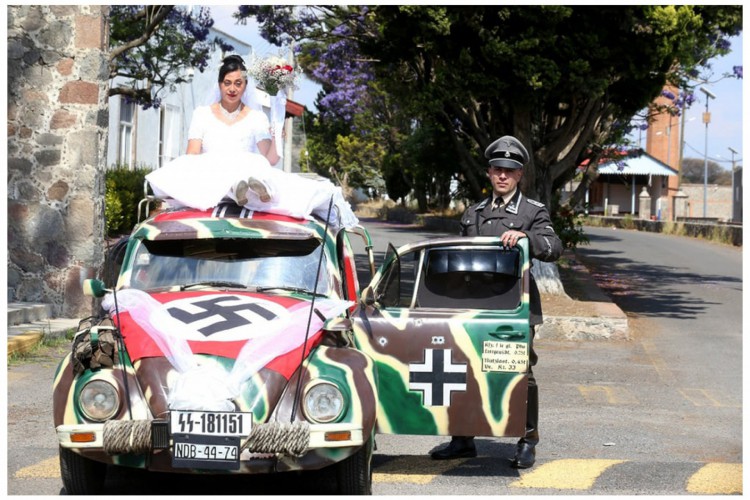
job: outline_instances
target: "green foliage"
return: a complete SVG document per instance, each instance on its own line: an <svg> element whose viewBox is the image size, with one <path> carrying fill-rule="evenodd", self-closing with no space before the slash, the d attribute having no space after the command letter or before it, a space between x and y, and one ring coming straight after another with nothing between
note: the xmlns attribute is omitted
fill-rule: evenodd
<svg viewBox="0 0 750 500"><path fill-rule="evenodd" d="M219 45L224 51L232 51L233 47L217 37L209 39L209 29L213 24L209 9L204 7L189 9L183 6L165 5L112 5L109 9L109 38L110 46L109 77L125 79L113 82L108 95L122 95L146 109L160 106L160 93L165 89L174 90L175 86L191 79L190 72L196 70L204 72L215 45Z"/></svg>
<svg viewBox="0 0 750 500"><path fill-rule="evenodd" d="M717 163L709 160L706 165L705 159L687 158L682 161L681 175L683 183L688 183L703 184L705 172L707 169L707 183L728 186L732 184L732 175L731 171L723 168Z"/></svg>
<svg viewBox="0 0 750 500"><path fill-rule="evenodd" d="M138 214L138 204L144 196L144 186L145 176L152 170L147 168L137 168L132 170L122 166L117 166L106 172L105 214L106 220L106 231L108 238L130 233L137 222Z"/></svg>
<svg viewBox="0 0 750 500"><path fill-rule="evenodd" d="M352 126L344 120L324 119L319 115L305 115L305 123L307 139L306 144L310 169L315 172L327 177L334 177L345 190L349 188L362 188L380 193L385 189L383 161L394 142L393 138L398 135L386 120L373 109L354 117ZM373 89L373 99L380 95Z"/></svg>
<svg viewBox="0 0 750 500"><path fill-rule="evenodd" d="M296 34L299 41L308 38L319 44L316 35L333 36L335 26L351 27L348 35L336 29L335 37L347 37L357 42L363 60L371 61L377 87L388 95L368 104L371 110L385 102L391 114L377 113L374 125L387 124L401 134L412 135L414 123L441 123L450 138L439 142L442 130L434 128L435 141L419 140L425 150L439 143L441 152L452 151L459 160L446 162L469 190L472 199L478 200L486 183L484 172L486 163L481 153L491 141L507 133L521 139L534 157L524 176L524 192L546 203L583 160L626 136L625 125L661 93L666 81L676 81L727 50L724 37L736 35L742 28L742 5L569 5L390 5L369 6L357 15L351 6L330 6L304 18L315 24L309 32ZM393 136L386 129L374 137L385 142L389 153L400 152L402 141L389 142ZM433 165L417 163L409 167L429 174ZM315 45L316 52L306 52L309 66L321 46Z"/></svg>
<svg viewBox="0 0 750 500"><path fill-rule="evenodd" d="M567 206L558 206L558 209L552 211L551 215L553 226L555 232L561 240L564 249L574 250L580 245L589 244L589 240L584 231L583 224L585 218L583 214L577 214Z"/></svg>
<svg viewBox="0 0 750 500"><path fill-rule="evenodd" d="M379 167L382 163L382 158L384 154L384 149L382 144L359 134L337 135L336 142L336 150L338 161L337 169L346 172L349 183L353 186L362 187L376 187L382 185L382 179Z"/></svg>
<svg viewBox="0 0 750 500"><path fill-rule="evenodd" d="M125 221L123 214L123 209L115 179L107 176L105 183L106 184L105 201L105 230L108 237L116 235L121 233L120 228L124 225Z"/></svg>
<svg viewBox="0 0 750 500"><path fill-rule="evenodd" d="M636 227L632 214L625 214L622 218L620 225L623 229L636 229Z"/></svg>

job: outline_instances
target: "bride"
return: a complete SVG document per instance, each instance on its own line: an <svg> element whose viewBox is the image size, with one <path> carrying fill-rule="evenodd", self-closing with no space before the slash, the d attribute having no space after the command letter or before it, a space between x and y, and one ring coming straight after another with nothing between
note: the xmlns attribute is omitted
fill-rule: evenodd
<svg viewBox="0 0 750 500"><path fill-rule="evenodd" d="M359 223L343 196L341 189L326 179L316 180L285 172L273 167L280 159L276 146L276 134L270 133L270 123L264 112L254 105L253 90L248 84L248 77L244 62L239 55L230 55L223 60L211 105L196 107L190 126L186 153L145 176L157 197L168 198L171 206L188 206L200 209L207 209L215 206L227 197L249 210L283 214L299 218L307 218L313 214L338 226L351 227ZM334 214L328 214L332 199Z"/></svg>

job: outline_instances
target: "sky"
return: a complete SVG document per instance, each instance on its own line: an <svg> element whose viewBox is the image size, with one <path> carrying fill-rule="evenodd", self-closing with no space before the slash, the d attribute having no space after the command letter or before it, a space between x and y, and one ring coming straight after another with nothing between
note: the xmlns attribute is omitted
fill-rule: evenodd
<svg viewBox="0 0 750 500"><path fill-rule="evenodd" d="M715 59L712 63L715 82L703 86L717 97L709 101L711 119L708 129L708 146L706 150L706 127L702 120L702 115L705 110L707 96L700 91L696 92L697 100L685 114L685 145L683 154L685 158L707 158L727 169L731 169L732 159L731 147L738 153L734 155L736 165L741 165L744 151L743 130L743 112L747 104L743 100L744 80L733 78L719 78L723 73L733 74L733 66L743 66L744 49L743 35L730 39L732 52L726 56ZM209 6L215 22L215 27L252 46L259 56L278 55L279 49L261 38L254 24L237 25L231 14L236 11L236 6ZM319 89L317 85L303 77L300 87L294 94L291 99L315 111L315 100ZM641 145L645 147L645 133Z"/></svg>

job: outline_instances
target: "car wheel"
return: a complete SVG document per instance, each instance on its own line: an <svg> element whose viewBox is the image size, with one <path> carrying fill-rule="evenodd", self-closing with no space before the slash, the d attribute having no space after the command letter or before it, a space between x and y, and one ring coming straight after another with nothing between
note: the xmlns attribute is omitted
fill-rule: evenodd
<svg viewBox="0 0 750 500"><path fill-rule="evenodd" d="M61 475L64 487L68 495L96 495L103 492L106 475L106 464L94 461L84 457L67 448L60 447L59 451Z"/></svg>
<svg viewBox="0 0 750 500"><path fill-rule="evenodd" d="M344 495L372 495L372 439L367 442L353 455L335 465L338 490L337 493Z"/></svg>

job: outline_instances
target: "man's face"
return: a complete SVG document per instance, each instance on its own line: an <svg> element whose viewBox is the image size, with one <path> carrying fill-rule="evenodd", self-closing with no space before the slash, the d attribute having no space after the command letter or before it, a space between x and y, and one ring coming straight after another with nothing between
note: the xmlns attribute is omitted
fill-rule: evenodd
<svg viewBox="0 0 750 500"><path fill-rule="evenodd" d="M513 169L489 166L487 172L492 186L493 192L496 196L504 196L510 193L515 189L523 175L523 168Z"/></svg>

